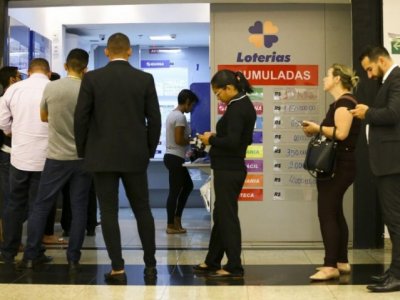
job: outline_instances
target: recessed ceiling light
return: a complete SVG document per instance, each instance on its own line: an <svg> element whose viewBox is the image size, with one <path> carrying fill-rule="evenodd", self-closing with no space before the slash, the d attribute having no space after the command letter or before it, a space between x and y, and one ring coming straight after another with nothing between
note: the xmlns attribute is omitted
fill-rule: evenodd
<svg viewBox="0 0 400 300"><path fill-rule="evenodd" d="M159 41L161 40L166 41L171 40L175 40L176 36L176 34L170 34L168 35L163 35L153 36L149 36L150 40L159 40Z"/></svg>

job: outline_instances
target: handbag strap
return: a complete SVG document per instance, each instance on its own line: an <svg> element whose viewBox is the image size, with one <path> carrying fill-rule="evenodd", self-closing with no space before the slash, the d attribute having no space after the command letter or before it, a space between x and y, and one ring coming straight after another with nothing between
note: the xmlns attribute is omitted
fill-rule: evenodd
<svg viewBox="0 0 400 300"><path fill-rule="evenodd" d="M332 141L335 141L336 139L335 132L336 134L336 126L332 127L334 128L333 130ZM320 129L319 134L321 138L323 136L322 129L322 125L320 125Z"/></svg>
<svg viewBox="0 0 400 300"><path fill-rule="evenodd" d="M355 99L355 98L349 95L344 95L339 98L340 99L345 99L349 100L355 104L356 106L358 103Z"/></svg>

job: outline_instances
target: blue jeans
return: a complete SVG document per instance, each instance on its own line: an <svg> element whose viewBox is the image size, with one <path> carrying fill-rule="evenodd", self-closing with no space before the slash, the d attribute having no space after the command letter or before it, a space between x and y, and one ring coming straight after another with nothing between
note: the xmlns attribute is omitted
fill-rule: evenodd
<svg viewBox="0 0 400 300"><path fill-rule="evenodd" d="M5 259L12 261L17 254L21 241L23 224L28 217L28 211L31 212L37 193L41 172L24 171L17 169L11 165L10 170L10 198L3 215L3 219L4 241L2 249L2 254ZM44 219L46 221L47 214Z"/></svg>
<svg viewBox="0 0 400 300"><path fill-rule="evenodd" d="M45 228L47 216L56 202L59 193L65 184L70 183L70 188L72 217L72 221L67 253L67 260L73 262L79 262L81 255L81 249L85 234L86 221L87 217L88 197L91 181L91 175L87 172L83 170L83 160L59 161L61 160L46 159L39 186L38 195L28 219L27 234L27 243L24 254L24 259L29 259L33 260L40 256L41 250L41 243Z"/></svg>

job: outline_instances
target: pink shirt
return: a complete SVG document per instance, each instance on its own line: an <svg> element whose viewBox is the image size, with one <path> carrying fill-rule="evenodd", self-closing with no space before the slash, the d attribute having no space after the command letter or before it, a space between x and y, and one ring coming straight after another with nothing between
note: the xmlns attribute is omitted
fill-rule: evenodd
<svg viewBox="0 0 400 300"><path fill-rule="evenodd" d="M48 136L48 124L40 120L40 104L42 97L43 91L49 80L46 75L38 73L33 73L28 79L15 83L8 88L0 103L0 128L6 133L12 132L11 164L16 168L25 171L42 171L44 166L47 152Z"/></svg>

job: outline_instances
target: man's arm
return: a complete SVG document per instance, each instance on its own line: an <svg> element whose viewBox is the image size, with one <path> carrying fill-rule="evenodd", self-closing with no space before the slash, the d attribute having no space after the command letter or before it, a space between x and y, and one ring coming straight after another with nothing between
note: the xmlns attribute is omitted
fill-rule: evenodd
<svg viewBox="0 0 400 300"><path fill-rule="evenodd" d="M365 118L368 123L378 126L391 126L400 123L400 75L391 80L386 96L387 98L387 105L384 107L375 108L371 107L368 110L365 114Z"/></svg>
<svg viewBox="0 0 400 300"><path fill-rule="evenodd" d="M10 108L11 94L10 89L8 89L4 95L0 99L0 129L3 130L5 135L10 135L11 131L12 120L12 116Z"/></svg>
<svg viewBox="0 0 400 300"><path fill-rule="evenodd" d="M145 102L145 112L147 121L147 125L148 133L147 131L148 139L149 153L151 158L154 157L159 140L160 136L161 128L161 116L159 104L153 77L151 76L149 85L148 85Z"/></svg>
<svg viewBox="0 0 400 300"><path fill-rule="evenodd" d="M83 79L81 85L78 98L74 116L74 131L78 157L84 158L85 153L85 149L90 123L91 118L93 109L93 94L91 85L86 75Z"/></svg>

